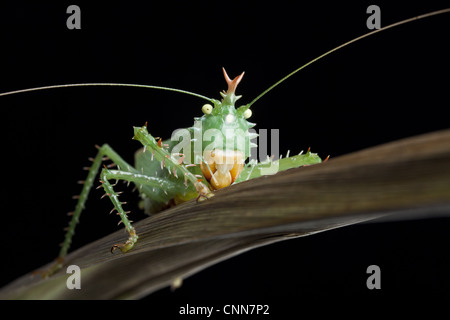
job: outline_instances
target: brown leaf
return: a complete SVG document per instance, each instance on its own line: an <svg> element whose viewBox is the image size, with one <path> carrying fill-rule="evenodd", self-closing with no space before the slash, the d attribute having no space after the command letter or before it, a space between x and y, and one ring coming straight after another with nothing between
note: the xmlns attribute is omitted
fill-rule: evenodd
<svg viewBox="0 0 450 320"><path fill-rule="evenodd" d="M39 276L25 275L0 290L1 299L126 299L142 297L160 288L168 286L177 279L187 277L211 265L251 249L279 241L311 234L381 217L401 218L419 214L428 217L450 208L450 129L398 141L335 158L321 164L289 170L242 183L217 191L215 197L200 203L193 201L172 208L135 224L139 237L137 245L127 254L110 254L112 244L125 241L126 236L122 230L92 243L68 255L64 265L79 265L82 273L82 290L68 290L66 286L67 275L64 268L49 279L43 279Z"/></svg>

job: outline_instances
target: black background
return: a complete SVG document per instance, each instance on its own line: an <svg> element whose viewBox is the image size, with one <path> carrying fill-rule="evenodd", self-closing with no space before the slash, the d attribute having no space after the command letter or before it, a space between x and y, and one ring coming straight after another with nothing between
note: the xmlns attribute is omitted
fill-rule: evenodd
<svg viewBox="0 0 450 320"><path fill-rule="evenodd" d="M261 2L240 1L197 5L185 3L158 4L154 3L110 2L95 5L81 2L81 30L67 30L66 25L68 3L53 5L30 3L0 4L1 71L0 92L47 85L89 82L113 82L161 85L188 90L214 98L226 87L220 67L225 67L232 78L245 70L245 76L238 89L243 104L249 102L262 91L294 69L332 48L367 32L366 11L371 2L359 1L352 4ZM81 190L77 182L86 176L81 167L89 165L87 158L95 155L95 144L108 143L130 163L139 144L132 140L133 128L148 122L150 133L167 138L173 130L191 125L194 116L201 116L202 100L181 94L144 89L95 87L51 90L0 97L2 144L1 240L2 244L1 285L54 259L68 221L66 214L76 203L70 198ZM257 123L257 128L280 128L280 153L297 152L309 148L323 156L337 156L397 139L448 127L450 56L449 42L450 14L411 23L376 35L351 45L310 66L272 91L254 105L251 121ZM307 297L363 297L368 299L385 295L428 294L450 295L449 258L448 250L450 220L441 219L358 225L260 248L219 264L187 279L178 291L171 293L167 288L150 296L149 300L163 299L182 303L206 299L272 302ZM108 216L110 207L97 190L92 193L73 244L74 249L117 230L117 218ZM378 1L381 11L382 26L445 7L437 2L413 4L406 2L393 4ZM371 291L366 288L366 268L373 264L381 266L382 290ZM134 210L132 216L135 221L144 215Z"/></svg>

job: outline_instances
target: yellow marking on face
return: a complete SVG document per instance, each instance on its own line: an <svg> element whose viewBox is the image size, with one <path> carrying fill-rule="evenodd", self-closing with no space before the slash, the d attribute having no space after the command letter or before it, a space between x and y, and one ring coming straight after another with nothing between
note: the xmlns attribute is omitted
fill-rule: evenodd
<svg viewBox="0 0 450 320"><path fill-rule="evenodd" d="M225 151L218 149L211 151L205 151L204 156L205 162L202 162L201 167L202 172L207 180L210 182L215 190L226 187L232 184L237 178L243 169L244 163L242 151Z"/></svg>

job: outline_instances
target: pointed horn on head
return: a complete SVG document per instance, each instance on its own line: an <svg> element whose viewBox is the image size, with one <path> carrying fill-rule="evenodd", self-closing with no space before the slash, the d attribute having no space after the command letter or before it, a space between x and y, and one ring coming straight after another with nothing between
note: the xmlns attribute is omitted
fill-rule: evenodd
<svg viewBox="0 0 450 320"><path fill-rule="evenodd" d="M232 80L231 80L226 72L225 68L221 68L223 69L224 76L228 86L227 94L231 94L231 93L235 94L235 91L238 84L239 84L243 77L245 72L243 72L243 73Z"/></svg>

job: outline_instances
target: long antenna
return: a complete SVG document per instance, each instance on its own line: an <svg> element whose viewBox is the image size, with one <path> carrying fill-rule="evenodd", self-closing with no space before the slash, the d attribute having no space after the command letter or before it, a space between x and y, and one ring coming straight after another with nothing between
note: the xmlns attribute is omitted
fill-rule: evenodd
<svg viewBox="0 0 450 320"><path fill-rule="evenodd" d="M310 61L292 72L278 81L260 94L251 102L247 106L249 107L255 103L259 99L278 85L292 76L299 71L326 56L350 44L385 30L417 20L445 13L450 12L450 8L440 10L410 18L384 27L373 31L358 37L330 50ZM144 85L135 84L115 83L79 83L75 84L53 85L18 90L2 93L0 93L0 97L3 96L16 94L35 91L61 88L74 87L97 86L122 87L132 87L156 89L176 92L191 95L208 101L214 103L215 100L202 95L184 90L160 86Z"/></svg>
<svg viewBox="0 0 450 320"><path fill-rule="evenodd" d="M445 13L450 12L450 8L448 8L421 15L398 22L373 31L353 39L328 51L305 64L287 75L264 91L248 104L248 108L252 105L263 96L274 88L281 83L292 76L299 71L305 68L313 63L330 54L342 48L355 42L375 34L382 31L404 24L417 20Z"/></svg>
<svg viewBox="0 0 450 320"><path fill-rule="evenodd" d="M209 98L202 95L191 92L184 90L166 87L147 85L132 84L118 83L80 83L76 84L72 84L54 85L38 87L7 92L5 93L0 93L0 96L3 96L16 94L35 91L52 89L59 88L77 87L94 86L122 87L133 87L144 88L157 89L176 92L191 95L200 98L204 99L212 103L214 102L214 99Z"/></svg>

